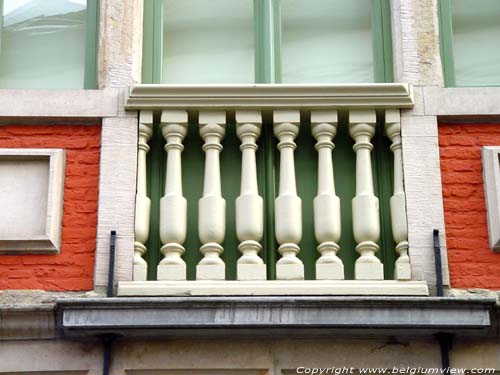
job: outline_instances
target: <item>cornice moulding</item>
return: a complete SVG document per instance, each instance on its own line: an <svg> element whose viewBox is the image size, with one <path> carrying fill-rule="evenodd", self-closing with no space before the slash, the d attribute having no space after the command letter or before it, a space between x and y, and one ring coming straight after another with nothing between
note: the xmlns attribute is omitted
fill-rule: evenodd
<svg viewBox="0 0 500 375"><path fill-rule="evenodd" d="M389 84L350 84L328 85L318 84L312 85L292 84L210 85L192 85L138 84L130 86L129 93L125 106L127 110L158 110L171 108L182 109L223 109L227 110L242 109L257 109L261 110L285 108L313 109L326 108L333 109L380 108L412 108L414 104L413 88L410 84L396 83Z"/></svg>

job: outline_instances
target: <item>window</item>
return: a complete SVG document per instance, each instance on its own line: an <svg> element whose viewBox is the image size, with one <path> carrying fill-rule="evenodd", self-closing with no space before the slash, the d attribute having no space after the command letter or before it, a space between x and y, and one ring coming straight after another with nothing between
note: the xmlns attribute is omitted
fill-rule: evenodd
<svg viewBox="0 0 500 375"><path fill-rule="evenodd" d="M98 0L0 0L0 88L61 89L95 88L97 83L96 70L96 56L98 13Z"/></svg>
<svg viewBox="0 0 500 375"><path fill-rule="evenodd" d="M500 2L496 0L440 0L441 50L445 82L446 86L500 86L500 80L500 27Z"/></svg>
<svg viewBox="0 0 500 375"><path fill-rule="evenodd" d="M143 69L143 83L171 84L262 83L359 83L392 81L392 68L389 0L151 0L145 2ZM317 193L317 153L309 119L303 118L296 142L295 164L298 195L302 198L302 238L299 256L304 262L306 279L315 279L314 261L319 255L314 234L313 200ZM188 220L185 259L188 280L195 280L195 267L201 258L198 234L198 202L203 193L204 154L196 115L192 112L182 155L183 193L188 203ZM353 142L348 133L348 114L346 110L340 113L339 128L335 141L334 163L336 191L341 200L342 228L339 257L343 260L346 279L354 279L355 243L352 227L351 201L355 194L355 154L352 149ZM278 255L274 232L274 200L278 194L279 156L270 113L264 113L262 133L258 143L257 159L259 191L264 200L265 218L263 249L259 254L267 265L268 279L275 279L275 266ZM235 225L235 201L240 193L241 160L240 143L235 130L235 120L229 114L220 162L223 197L226 201L226 232L222 257L226 265L226 280L236 279L236 262L239 256ZM378 113L372 164L376 194L380 199L381 230L380 251L376 254L383 259L386 280L392 278L395 255L390 219L389 199L391 195L393 158L388 138L383 135L383 113ZM151 200L150 236L147 245L148 279L156 280L156 268L161 258L159 231L159 202L164 192L166 155L159 125L159 118L155 118L154 131L148 155L148 194Z"/></svg>
<svg viewBox="0 0 500 375"><path fill-rule="evenodd" d="M392 55L390 29L389 0L212 0L150 0L145 7L143 83L195 84L222 83L350 83L392 82Z"/></svg>

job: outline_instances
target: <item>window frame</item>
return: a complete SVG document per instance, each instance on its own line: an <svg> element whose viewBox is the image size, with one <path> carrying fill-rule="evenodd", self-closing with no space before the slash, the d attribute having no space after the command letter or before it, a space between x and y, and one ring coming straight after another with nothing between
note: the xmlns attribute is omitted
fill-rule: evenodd
<svg viewBox="0 0 500 375"><path fill-rule="evenodd" d="M276 64L281 58L280 0L254 0L254 15L261 15L254 19L255 53L255 83L266 83L270 84L281 83L281 64ZM144 2L142 82L148 84L162 84L163 32L163 0L152 0ZM393 82L392 36L391 25L391 9L389 0L372 0L372 30L374 62L374 83Z"/></svg>
<svg viewBox="0 0 500 375"><path fill-rule="evenodd" d="M456 83L455 68L453 50L453 32L452 23L451 0L442 0L438 2L439 4L438 12L440 31L440 50L442 62L443 79L446 87L456 87Z"/></svg>
<svg viewBox="0 0 500 375"><path fill-rule="evenodd" d="M84 73L82 89L98 89L98 79L97 75L98 65L98 38L99 32L100 4L100 0L87 0L86 17L86 29L85 44ZM1 38L3 26L3 8L4 0L0 0L0 49L1 47Z"/></svg>

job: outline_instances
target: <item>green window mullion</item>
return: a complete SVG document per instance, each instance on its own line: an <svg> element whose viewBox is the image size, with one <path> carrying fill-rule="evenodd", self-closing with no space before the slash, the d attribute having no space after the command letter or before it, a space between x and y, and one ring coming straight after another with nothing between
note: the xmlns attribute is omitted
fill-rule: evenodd
<svg viewBox="0 0 500 375"><path fill-rule="evenodd" d="M255 83L280 83L280 68L281 64L280 57L281 34L280 27L280 13L279 0L254 0L255 39Z"/></svg>
<svg viewBox="0 0 500 375"><path fill-rule="evenodd" d="M99 0L87 0L86 19L87 24L86 33L85 61L84 82L84 89L94 89L98 87L97 76L97 53L99 22Z"/></svg>
<svg viewBox="0 0 500 375"><path fill-rule="evenodd" d="M1 49L2 47L2 39L3 21L3 0L0 0L0 55L2 51Z"/></svg>
<svg viewBox="0 0 500 375"><path fill-rule="evenodd" d="M146 0L144 7L143 38L143 53L142 76L142 82L150 84L157 83L161 83L162 79L162 66L163 44L163 0Z"/></svg>
<svg viewBox="0 0 500 375"><path fill-rule="evenodd" d="M440 46L443 69L444 81L446 86L451 87L456 85L454 60L453 51L453 34L452 21L451 4L450 0L441 0L439 3L440 36Z"/></svg>
<svg viewBox="0 0 500 375"><path fill-rule="evenodd" d="M391 25L391 17L390 0L372 0L372 27L374 64L374 80L379 83L392 82L393 80L393 63L392 48Z"/></svg>

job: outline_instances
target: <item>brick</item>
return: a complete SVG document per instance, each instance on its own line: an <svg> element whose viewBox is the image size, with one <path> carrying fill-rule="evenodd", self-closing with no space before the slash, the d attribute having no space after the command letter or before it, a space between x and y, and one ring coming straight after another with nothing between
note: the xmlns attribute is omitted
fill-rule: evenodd
<svg viewBox="0 0 500 375"><path fill-rule="evenodd" d="M496 289L500 288L500 254L492 252L489 247L483 182L482 175L481 147L485 145L500 145L500 124L439 124L440 161L443 191L443 203L444 207L451 286L455 288L481 288Z"/></svg>
<svg viewBox="0 0 500 375"><path fill-rule="evenodd" d="M37 289L59 291L74 291L93 290L93 285L96 238L98 190L100 151L100 139L101 129L100 125L92 126L59 125L55 126L7 125L0 127L0 147L13 148L62 148L66 150L66 165L63 216L62 246L60 255L40 255L0 256L0 289Z"/></svg>

